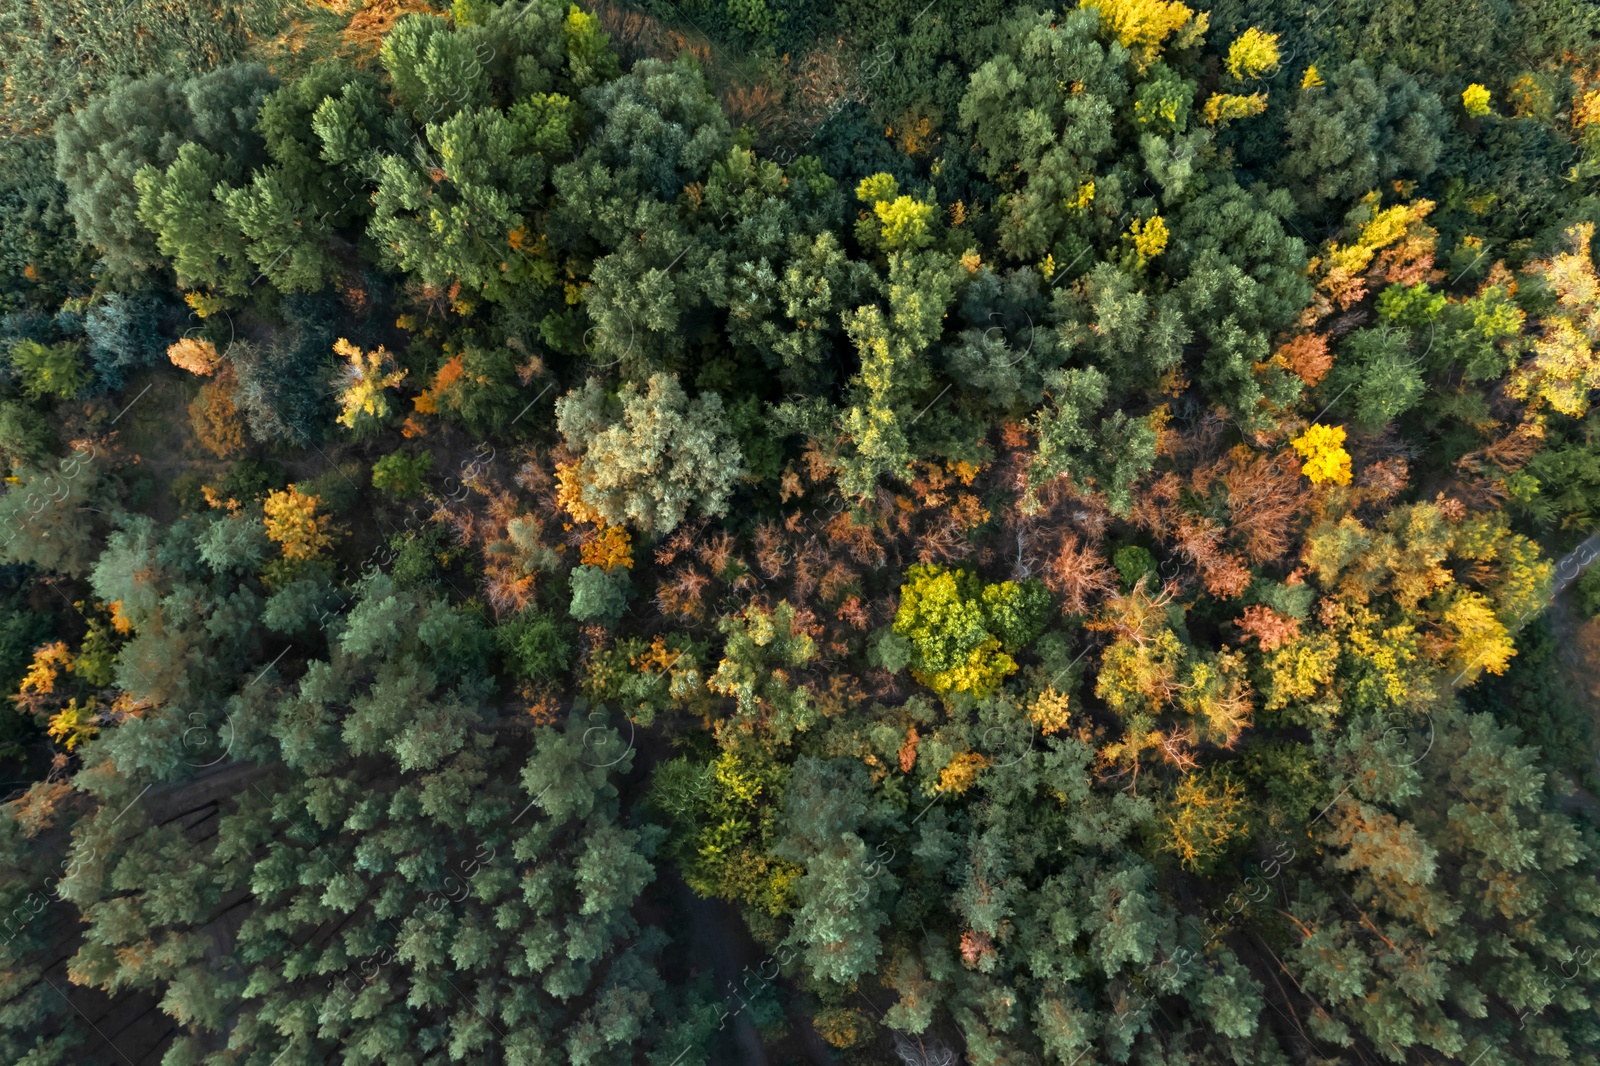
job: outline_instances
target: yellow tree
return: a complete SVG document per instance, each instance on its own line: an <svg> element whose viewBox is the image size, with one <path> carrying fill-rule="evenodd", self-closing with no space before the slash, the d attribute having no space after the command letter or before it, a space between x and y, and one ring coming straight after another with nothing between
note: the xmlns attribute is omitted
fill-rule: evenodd
<svg viewBox="0 0 1600 1066"><path fill-rule="evenodd" d="M346 359L340 402L342 412L336 421L348 428L359 431L379 426L388 418L392 410L387 390L396 387L405 379L407 372L395 368L392 358L383 346L366 353L343 337L334 343L334 352Z"/></svg>
<svg viewBox="0 0 1600 1066"><path fill-rule="evenodd" d="M1252 26L1231 44L1226 62L1230 74L1236 79L1258 79L1277 66L1279 59L1278 34L1267 34Z"/></svg>
<svg viewBox="0 0 1600 1066"><path fill-rule="evenodd" d="M1335 306L1347 308L1367 294L1367 272L1379 252L1393 246L1413 262L1432 254L1438 233L1424 221L1436 205L1426 199L1382 209L1380 194L1373 192L1346 218L1360 227L1354 240L1347 244L1329 242L1307 267L1316 284L1316 296L1302 313L1301 324L1308 327L1333 313Z"/></svg>
<svg viewBox="0 0 1600 1066"><path fill-rule="evenodd" d="M1200 775L1185 777L1178 785L1167 820L1170 835L1162 847L1178 856L1182 865L1191 870L1202 869L1222 853L1231 841L1242 835L1245 829L1244 814L1245 798L1242 789L1224 774L1209 781Z"/></svg>
<svg viewBox="0 0 1600 1066"><path fill-rule="evenodd" d="M1191 8L1175 0L1082 0L1081 6L1097 9L1104 27L1109 29L1119 42L1133 53L1136 63L1145 68L1158 57L1167 39L1177 33L1176 46L1185 47L1198 39L1207 29L1209 15L1202 13L1197 17Z"/></svg>
<svg viewBox="0 0 1600 1066"><path fill-rule="evenodd" d="M316 511L319 500L318 496L301 493L294 484L285 489L269 493L264 505L266 533L271 540L280 545L284 559L294 562L312 559L332 545L330 520L325 516L317 516Z"/></svg>
<svg viewBox="0 0 1600 1066"><path fill-rule="evenodd" d="M234 400L235 376L231 366L223 368L223 373L203 386L188 408L192 427L198 443L213 455L226 459L246 450L248 443L245 433L245 421Z"/></svg>
<svg viewBox="0 0 1600 1066"><path fill-rule="evenodd" d="M1249 95L1218 93L1213 93L1207 100L1203 110L1204 121L1209 125L1225 125L1235 120L1254 116L1264 112L1267 105L1267 94L1257 92Z"/></svg>
<svg viewBox="0 0 1600 1066"><path fill-rule="evenodd" d="M1533 342L1533 355L1513 373L1508 391L1533 405L1546 404L1560 413L1581 418L1587 412L1589 391L1600 387L1600 361L1592 347L1600 337L1600 283L1589 251L1595 224L1586 221L1567 230L1569 250L1530 266L1530 272L1543 278L1557 297L1557 306L1542 319L1542 335Z"/></svg>
<svg viewBox="0 0 1600 1066"><path fill-rule="evenodd" d="M1454 639L1454 652L1451 665L1459 671L1453 678L1455 683L1470 683L1483 671L1496 675L1504 674L1511 658L1517 654L1510 635L1503 623L1497 618L1490 600L1482 593L1458 589L1449 607L1444 611L1443 622L1446 630Z"/></svg>
<svg viewBox="0 0 1600 1066"><path fill-rule="evenodd" d="M94 738L100 729L95 723L99 710L92 696L82 706L76 698L69 700L68 704L50 719L47 732L50 737L61 742L70 753L82 742Z"/></svg>
<svg viewBox="0 0 1600 1066"><path fill-rule="evenodd" d="M1202 658L1190 664L1187 678L1178 695L1178 703L1196 721L1199 739L1230 749L1251 724L1253 717L1253 694L1246 676L1246 663L1244 654L1224 648L1213 658Z"/></svg>
<svg viewBox="0 0 1600 1066"><path fill-rule="evenodd" d="M1274 711L1296 704L1310 704L1327 692L1334 679L1339 660L1340 646L1334 636L1324 632L1301 635L1274 649L1264 657L1261 668L1263 677L1264 711Z"/></svg>
<svg viewBox="0 0 1600 1066"><path fill-rule="evenodd" d="M65 642L57 641L34 649L32 661L13 699L19 710L36 714L45 714L61 703L56 684L64 672L71 672L74 668L73 657Z"/></svg>
<svg viewBox="0 0 1600 1066"><path fill-rule="evenodd" d="M1169 232L1162 217L1158 213L1147 220L1135 219L1130 226L1129 235L1133 243L1137 264L1142 267L1150 259L1162 253L1168 243Z"/></svg>
<svg viewBox="0 0 1600 1066"><path fill-rule="evenodd" d="M1291 443L1304 460L1303 471L1313 484L1332 483L1342 485L1349 485L1352 479L1351 458L1343 446L1346 436L1344 428L1314 424Z"/></svg>

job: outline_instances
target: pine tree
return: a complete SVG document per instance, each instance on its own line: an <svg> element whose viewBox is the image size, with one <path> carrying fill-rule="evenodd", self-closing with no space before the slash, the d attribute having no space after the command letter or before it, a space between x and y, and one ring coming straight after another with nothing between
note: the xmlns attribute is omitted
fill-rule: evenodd
<svg viewBox="0 0 1600 1066"><path fill-rule="evenodd" d="M667 533L683 521L691 505L712 516L724 513L743 464L738 447L727 432L720 396L710 391L690 400L673 375L656 374L642 393L630 383L623 384L615 400L609 399L597 378L557 400L557 423L570 449L582 456L576 474L583 501L612 525L630 521L645 533Z"/></svg>

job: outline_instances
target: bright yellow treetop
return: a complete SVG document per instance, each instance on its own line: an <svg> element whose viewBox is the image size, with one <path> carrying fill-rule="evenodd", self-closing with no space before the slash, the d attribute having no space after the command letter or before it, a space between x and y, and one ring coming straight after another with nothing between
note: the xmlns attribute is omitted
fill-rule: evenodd
<svg viewBox="0 0 1600 1066"><path fill-rule="evenodd" d="M1158 57L1162 46L1171 35L1188 27L1185 39L1192 38L1205 31L1208 16L1203 13L1196 19L1193 10L1177 0L1081 0L1081 6L1096 9L1105 25L1123 46L1129 49L1141 65L1147 65Z"/></svg>
<svg viewBox="0 0 1600 1066"><path fill-rule="evenodd" d="M1476 117L1488 114L1491 95L1489 90L1481 84L1475 83L1470 85L1462 94L1463 105L1468 115Z"/></svg>
<svg viewBox="0 0 1600 1066"><path fill-rule="evenodd" d="M1252 26L1238 37L1230 46L1226 62L1227 69L1232 76L1239 79L1256 79L1271 71L1279 63L1278 34L1268 34Z"/></svg>
<svg viewBox="0 0 1600 1066"><path fill-rule="evenodd" d="M316 516L316 510L319 500L318 496L301 493L296 486L290 485L287 489L270 493L264 503L266 533L271 540L280 545L285 559L295 561L312 559L331 545L332 539L327 529L327 519Z"/></svg>
<svg viewBox="0 0 1600 1066"><path fill-rule="evenodd" d="M1267 94L1259 92L1247 95L1224 93L1213 93L1207 100L1203 108L1204 121L1209 125L1225 125L1235 120L1252 117L1265 111L1267 103Z"/></svg>
<svg viewBox="0 0 1600 1066"><path fill-rule="evenodd" d="M1352 477L1350 456L1343 446L1347 434L1343 427L1314 424L1291 443L1304 460L1303 471L1314 484L1330 482L1341 485L1350 484Z"/></svg>
<svg viewBox="0 0 1600 1066"><path fill-rule="evenodd" d="M340 424L353 429L363 422L381 422L389 416L392 407L386 390L400 385L407 375L407 371L396 369L388 352L382 346L366 353L343 337L334 344L334 352L345 359L344 384L340 394L341 413L337 419Z"/></svg>
<svg viewBox="0 0 1600 1066"><path fill-rule="evenodd" d="M1138 259L1141 264L1163 252L1167 244L1169 233L1164 221L1158 214L1147 220L1134 220L1130 227L1130 232Z"/></svg>

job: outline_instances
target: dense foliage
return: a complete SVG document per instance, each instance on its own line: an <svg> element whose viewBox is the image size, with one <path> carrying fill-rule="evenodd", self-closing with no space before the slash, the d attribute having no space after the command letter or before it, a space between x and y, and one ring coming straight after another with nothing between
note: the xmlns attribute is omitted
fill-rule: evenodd
<svg viewBox="0 0 1600 1066"><path fill-rule="evenodd" d="M162 0L106 15L75 3L11 4L0 16L7 160L0 182L0 680L0 754L11 790L0 809L0 1060L31 1065L143 1061L173 1066L804 1063L1600 1063L1600 778L1595 763L1600 575L1588 537L1600 512L1600 273L1600 17L1577 1L1341 4L1086 0L1061 6L790 0L600 3L391 0L285 7Z"/></svg>

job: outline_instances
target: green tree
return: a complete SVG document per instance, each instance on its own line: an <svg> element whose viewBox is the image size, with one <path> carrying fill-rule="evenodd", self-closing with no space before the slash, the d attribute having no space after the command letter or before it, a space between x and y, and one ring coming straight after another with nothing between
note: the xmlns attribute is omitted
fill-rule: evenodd
<svg viewBox="0 0 1600 1066"><path fill-rule="evenodd" d="M101 460L93 451L75 451L52 467L24 465L13 468L17 480L0 499L0 536L4 536L3 554L6 561L27 563L74 576L84 575L95 560L94 503L101 502L103 490Z"/></svg>
<svg viewBox="0 0 1600 1066"><path fill-rule="evenodd" d="M207 257L199 243L227 232L213 228L221 220L205 182L228 173L243 174L260 158L263 143L253 130L257 109L277 81L259 64L225 67L180 84L161 76L124 83L57 124L57 174L68 190L67 203L82 238L98 248L108 272L125 280L165 266L159 239L145 224L147 220L176 226L166 244L185 253L185 264L196 265ZM179 173L169 180L146 178L143 184L151 190L149 210L144 209L137 177L148 166L164 174L179 158L181 148L193 144ZM197 213L195 219L185 219L186 210Z"/></svg>
<svg viewBox="0 0 1600 1066"><path fill-rule="evenodd" d="M343 269L336 253L371 212L367 180L378 150L395 137L390 109L372 77L329 62L282 86L262 102L258 126L271 161L255 170L247 182L218 192L232 224L243 238L252 267L283 292L315 292L339 275Z"/></svg>
<svg viewBox="0 0 1600 1066"><path fill-rule="evenodd" d="M554 263L540 255L531 212L543 195L551 161L572 151L574 111L571 101L561 95L541 94L519 102L507 111L491 108L463 109L446 119L426 125L427 147L421 159L391 154L382 161L369 231L391 264L420 278L424 283L447 288L454 283L491 301L503 299L515 284L549 285L555 278Z"/></svg>
<svg viewBox="0 0 1600 1066"><path fill-rule="evenodd" d="M736 699L739 716L745 724L759 728L777 743L788 743L796 733L812 729L820 719L813 691L793 676L816 657L816 643L802 628L794 606L783 600L770 610L753 603L737 614L725 617L717 624L726 638L722 658L715 671L705 680L709 691Z"/></svg>
<svg viewBox="0 0 1600 1066"><path fill-rule="evenodd" d="M631 585L627 570L623 568L608 570L595 566L582 565L573 569L570 576L572 591L570 610L571 616L580 621L598 621L613 627L619 622L627 607L627 600Z"/></svg>
<svg viewBox="0 0 1600 1066"><path fill-rule="evenodd" d="M934 566L912 565L900 590L900 602L892 632L911 643L911 666L917 679L942 694L957 691L984 697L1017 668L1012 656L1038 637L1050 612L1050 596L1037 580L983 585L973 573Z"/></svg>
<svg viewBox="0 0 1600 1066"><path fill-rule="evenodd" d="M1124 514L1133 504L1132 484L1154 464L1156 433L1146 420L1131 419L1122 410L1101 418L1097 433L1089 420L1105 405L1107 397L1106 377L1096 369L1056 371L1045 377L1050 403L1035 414L1035 422L1040 437L1032 474L1035 484L1064 476L1085 487L1092 486L1104 492L1113 509Z"/></svg>
<svg viewBox="0 0 1600 1066"><path fill-rule="evenodd" d="M1337 215L1368 192L1397 177L1426 178L1439 163L1445 126L1442 102L1394 64L1386 62L1376 76L1366 64L1358 60L1321 71L1327 86L1302 90L1285 118L1286 149L1281 158L1281 173L1296 183L1308 208Z"/></svg>
<svg viewBox="0 0 1600 1066"><path fill-rule="evenodd" d="M596 377L556 401L557 425L571 450L580 456L578 484L583 501L614 525L629 520L645 533L664 534L680 524L691 505L708 515L723 515L743 466L738 447L727 429L720 396L710 391L690 400L673 375L655 374L644 392L625 382L613 400Z"/></svg>
<svg viewBox="0 0 1600 1066"><path fill-rule="evenodd" d="M328 385L332 370L332 345L336 337L332 323L335 304L324 296L288 295L282 301L284 328L267 344L237 341L229 346L226 358L237 374L236 403L247 415L252 435L263 443L284 442L302 447L323 437L333 421L334 410Z"/></svg>
<svg viewBox="0 0 1600 1066"><path fill-rule="evenodd" d="M953 256L934 251L891 254L885 291L888 307L866 303L844 318L845 330L860 355L860 370L847 384L847 403L838 420L853 449L841 465L840 490L862 499L873 495L882 476L902 474L921 450L914 446L912 425L919 419L919 410L938 398L929 352L942 335L945 312L953 299L961 269Z"/></svg>
<svg viewBox="0 0 1600 1066"><path fill-rule="evenodd" d="M538 681L555 681L568 669L571 653L570 638L566 628L553 616L530 609L510 622L497 628L495 635L509 666L521 676Z"/></svg>
<svg viewBox="0 0 1600 1066"><path fill-rule="evenodd" d="M1331 397L1341 394L1340 407L1349 412L1357 426L1368 431L1378 431L1411 408L1421 399L1425 388L1420 355L1412 355L1409 333L1402 330L1381 327L1357 331L1345 340L1333 369L1322 386Z"/></svg>
<svg viewBox="0 0 1600 1066"><path fill-rule="evenodd" d="M48 397L71 399L90 381L90 373L82 358L80 342L70 340L48 345L25 339L13 342L8 353L11 366L21 380L22 391L29 399L38 400Z"/></svg>
<svg viewBox="0 0 1600 1066"><path fill-rule="evenodd" d="M1096 177L1115 149L1114 116L1127 105L1130 93L1128 52L1124 43L1098 41L1100 17L1094 8L1080 8L1055 16L1043 13L1020 16L1005 35L1006 49L976 69L959 107L961 125L974 136L979 169L1006 189L1000 203L998 245L1008 255L1032 261L1065 246L1070 234L1080 241L1108 236L1108 220L1102 211L1063 211L1063 204L1077 202L1085 182L1094 181L1095 208L1110 204L1113 216L1121 205L1113 194L1117 184Z"/></svg>
<svg viewBox="0 0 1600 1066"><path fill-rule="evenodd" d="M27 464L36 465L58 447L54 430L41 414L32 407L13 400L0 401L0 452L12 466Z"/></svg>
<svg viewBox="0 0 1600 1066"><path fill-rule="evenodd" d="M855 761L826 761L804 756L796 762L784 796L784 835L773 853L804 868L805 873L794 886L797 903L787 941L802 949L805 964L814 979L848 986L872 969L883 948L878 930L890 921L884 905L895 889L893 875L873 869L874 854L860 834L871 826L873 812L868 809L865 767Z"/></svg>
<svg viewBox="0 0 1600 1066"><path fill-rule="evenodd" d="M66 206L66 190L55 175L55 150L53 137L29 135L8 138L5 173L0 175L0 310L9 313L31 306L54 309L68 296L88 287L89 255L77 235L71 215Z"/></svg>
<svg viewBox="0 0 1600 1066"><path fill-rule="evenodd" d="M411 456L404 451L398 450L380 458L373 464L371 478L373 487L394 498L399 499L421 495L424 488L423 477L432 467L433 454L425 451Z"/></svg>

